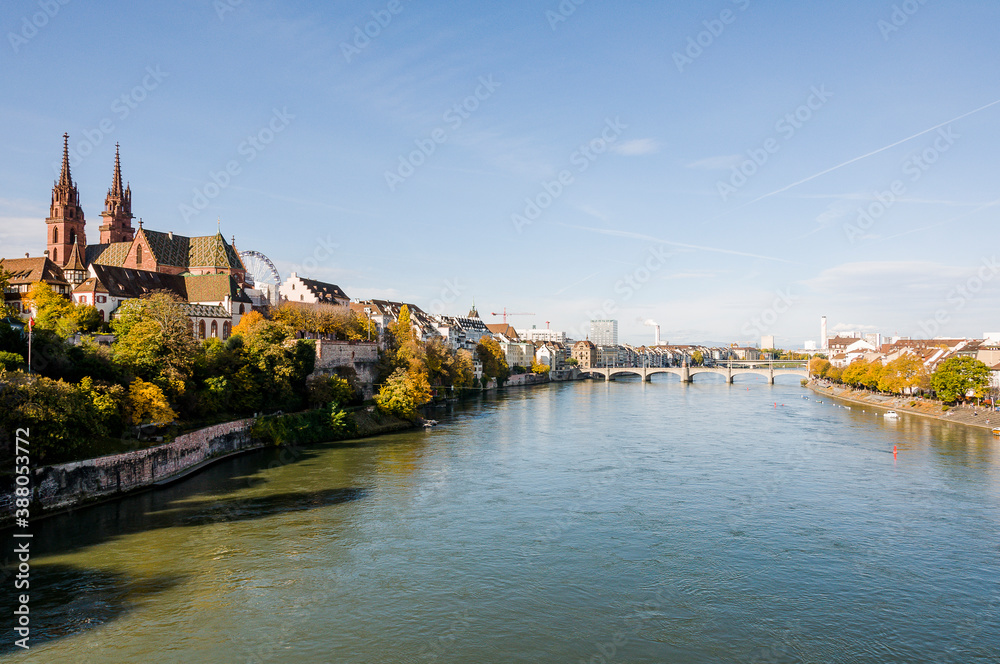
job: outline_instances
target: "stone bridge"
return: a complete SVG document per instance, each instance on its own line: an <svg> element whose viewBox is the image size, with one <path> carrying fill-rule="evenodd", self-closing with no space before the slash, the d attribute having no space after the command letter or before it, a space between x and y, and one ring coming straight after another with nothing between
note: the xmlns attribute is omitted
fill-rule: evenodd
<svg viewBox="0 0 1000 664"><path fill-rule="evenodd" d="M793 375L809 379L807 361L750 361L746 362L734 362L725 366L667 367L593 367L585 371L593 376L600 375L608 382L618 375L638 375L648 382L654 374L673 374L678 376L682 382L692 382L693 376L702 373L709 373L725 376L728 383L733 383L735 376L743 374L754 374L766 377L768 384L773 384L775 376L786 375Z"/></svg>

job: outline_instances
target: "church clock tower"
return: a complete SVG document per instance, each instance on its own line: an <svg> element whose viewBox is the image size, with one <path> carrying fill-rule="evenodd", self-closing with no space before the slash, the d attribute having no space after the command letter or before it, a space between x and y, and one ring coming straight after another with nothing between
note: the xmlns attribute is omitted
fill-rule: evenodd
<svg viewBox="0 0 1000 664"><path fill-rule="evenodd" d="M60 179L54 184L50 208L50 216L46 219L48 256L56 265L65 266L70 260L74 245L86 246L84 213L79 204L78 190L71 177L68 152L68 134L64 134L64 151Z"/></svg>

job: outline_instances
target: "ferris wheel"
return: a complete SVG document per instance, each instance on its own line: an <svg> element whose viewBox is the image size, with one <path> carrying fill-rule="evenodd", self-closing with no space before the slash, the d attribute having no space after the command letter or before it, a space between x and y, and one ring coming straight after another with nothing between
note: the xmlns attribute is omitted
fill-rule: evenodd
<svg viewBox="0 0 1000 664"><path fill-rule="evenodd" d="M275 289L281 284L281 278L279 273L270 259L261 252L249 250L239 252L242 261L247 270L246 279L249 284L256 288L260 289L265 284L271 285Z"/></svg>

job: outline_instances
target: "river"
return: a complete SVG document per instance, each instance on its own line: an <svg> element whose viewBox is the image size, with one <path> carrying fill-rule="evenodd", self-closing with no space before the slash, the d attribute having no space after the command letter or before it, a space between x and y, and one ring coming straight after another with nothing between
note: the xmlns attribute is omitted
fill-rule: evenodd
<svg viewBox="0 0 1000 664"><path fill-rule="evenodd" d="M32 649L25 654L3 643L0 658L26 662L115 664L121 662L274 663L365 662L833 662L1000 662L1000 444L986 432L908 415L895 422L860 407L842 408L791 383L769 386L752 378L729 385L710 376L687 385L661 375L649 383L633 380L563 384L516 390L457 408L436 427L352 443L286 451L268 450L223 461L174 486L36 522L32 554Z"/></svg>

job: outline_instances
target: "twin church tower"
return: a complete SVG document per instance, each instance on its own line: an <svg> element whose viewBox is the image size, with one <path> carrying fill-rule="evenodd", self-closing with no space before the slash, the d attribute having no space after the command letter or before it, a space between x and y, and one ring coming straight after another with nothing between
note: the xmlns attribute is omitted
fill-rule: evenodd
<svg viewBox="0 0 1000 664"><path fill-rule="evenodd" d="M72 180L69 161L68 134L64 134L64 147L60 177L53 187L49 216L46 220L48 257L57 265L63 267L78 260L82 265L87 244L84 213L80 205L77 187ZM100 230L100 244L106 245L118 242L132 242L136 234L132 226L131 191L129 186L123 186L118 145L117 144L112 185L106 197Z"/></svg>
<svg viewBox="0 0 1000 664"><path fill-rule="evenodd" d="M47 258L65 273L70 284L77 286L91 265L100 265L129 270L183 275L230 274L241 287L246 281L246 269L233 242L227 242L219 232L211 236L186 236L144 228L141 219L136 229L132 225L131 189L122 180L119 149L117 145L112 183L106 197L101 219L99 243L87 245L86 222L77 187L72 179L69 160L68 135L64 134L63 155L60 176L53 186L49 216L46 220ZM137 278L143 276L123 272L123 278Z"/></svg>

